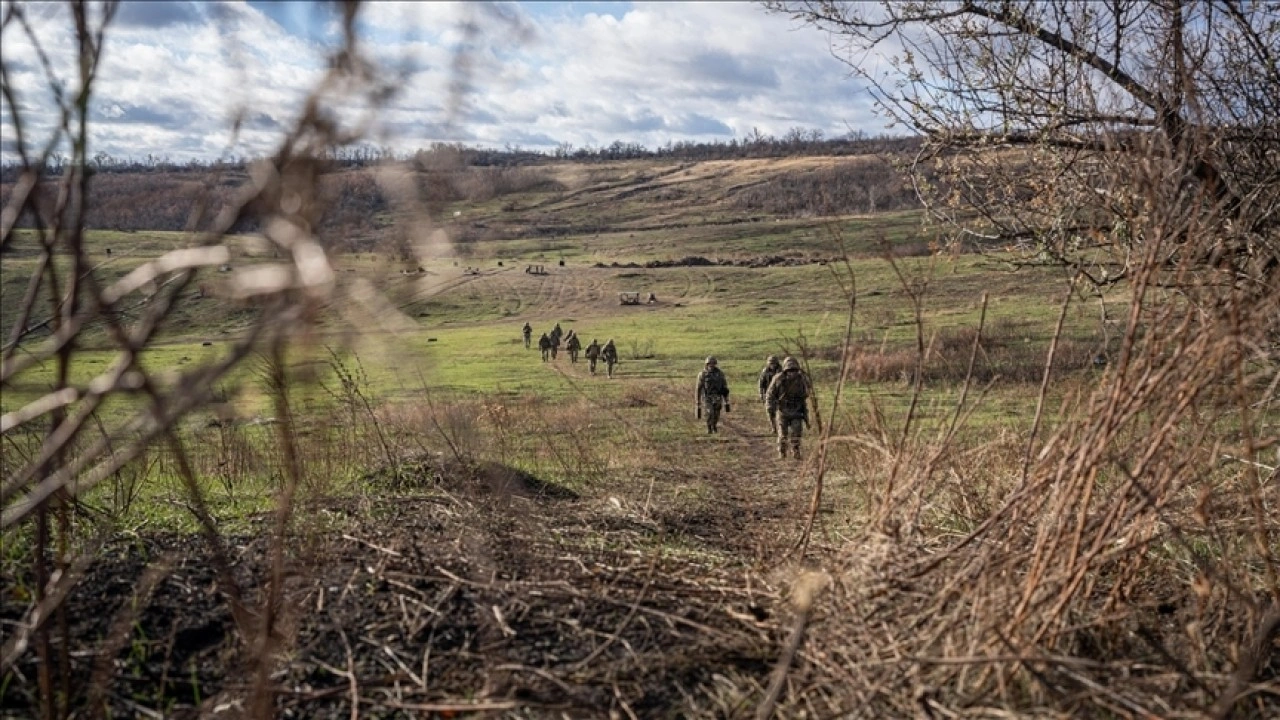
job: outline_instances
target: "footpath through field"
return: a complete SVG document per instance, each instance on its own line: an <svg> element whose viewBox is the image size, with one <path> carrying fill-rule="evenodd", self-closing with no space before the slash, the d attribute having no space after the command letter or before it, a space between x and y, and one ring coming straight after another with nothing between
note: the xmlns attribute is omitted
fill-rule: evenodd
<svg viewBox="0 0 1280 720"><path fill-rule="evenodd" d="M267 676L275 716L305 718L394 717L474 710L514 717L608 717L731 716L755 705L781 650L789 617L782 591L787 578L779 568L800 524L808 488L799 481L803 466L773 459L771 438L747 431L731 414L719 435L689 442L689 453L712 453L719 461L673 459L644 482L614 483L598 494L580 497L498 464L465 467L434 457L406 458L399 467L370 472L366 496L311 500L301 509L287 545L286 583ZM75 671L85 677L105 672L106 703L115 716L234 717L252 709L257 643L242 644L209 548L196 537L163 535L123 541L78 584L68 602ZM258 629L271 559L270 517L263 517L261 534L225 539L233 575L248 609L247 630ZM114 665L94 662L103 638L118 638ZM3 696L5 711L23 707L23 695L11 688Z"/></svg>

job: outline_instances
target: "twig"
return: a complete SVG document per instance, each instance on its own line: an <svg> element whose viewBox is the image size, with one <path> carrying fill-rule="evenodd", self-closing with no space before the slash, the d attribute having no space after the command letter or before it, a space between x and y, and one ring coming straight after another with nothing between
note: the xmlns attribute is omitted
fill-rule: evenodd
<svg viewBox="0 0 1280 720"><path fill-rule="evenodd" d="M360 695L358 682L356 677L353 653L350 643L337 618L330 611L330 617L343 645L346 657L346 671L340 670L317 659L316 662L331 673L348 680L348 691L351 698L351 705L350 716L351 720L359 720ZM408 674L412 677L412 673Z"/></svg>
<svg viewBox="0 0 1280 720"><path fill-rule="evenodd" d="M1244 458L1235 457L1229 454L1222 454L1220 459L1234 461L1248 465L1270 472L1276 471L1280 466L1271 466L1258 462Z"/></svg>
<svg viewBox="0 0 1280 720"><path fill-rule="evenodd" d="M345 533L340 536L344 539L361 544L380 552L396 557L403 557L401 553L392 549L380 546L365 540L353 536Z"/></svg>
<svg viewBox="0 0 1280 720"><path fill-rule="evenodd" d="M494 667L494 671L512 671L527 672L538 676L552 683L558 687L569 696L574 696L573 688L557 677L544 669L514 663L512 664L501 664Z"/></svg>
<svg viewBox="0 0 1280 720"><path fill-rule="evenodd" d="M1028 437L1022 465L1021 478L1021 486L1026 484L1036 439L1042 420L1044 405L1047 394L1054 361L1059 342L1062 336L1064 325L1072 297L1079 278L1079 273L1072 277L1070 286L1064 297L1055 329L1046 357L1040 388L1037 397L1036 407L1032 427Z"/></svg>
<svg viewBox="0 0 1280 720"><path fill-rule="evenodd" d="M509 710L519 707L517 703L513 701L440 702L428 703L407 703L395 701L375 701L367 698L363 702L389 708L425 712L450 713Z"/></svg>
<svg viewBox="0 0 1280 720"><path fill-rule="evenodd" d="M1252 681L1259 667L1270 654L1273 635L1280 631L1280 604L1273 603L1260 624L1252 641L1248 646L1241 649L1240 661L1228 687L1210 709L1207 714L1216 720L1225 720L1230 714L1240 696Z"/></svg>
<svg viewBox="0 0 1280 720"><path fill-rule="evenodd" d="M820 573L806 573L797 580L794 592L796 605L799 612L794 622L792 630L783 652L775 666L769 686L764 700L758 708L755 716L756 720L766 720L772 715L790 667L801 645L817 594L821 592L830 581L830 577Z"/></svg>

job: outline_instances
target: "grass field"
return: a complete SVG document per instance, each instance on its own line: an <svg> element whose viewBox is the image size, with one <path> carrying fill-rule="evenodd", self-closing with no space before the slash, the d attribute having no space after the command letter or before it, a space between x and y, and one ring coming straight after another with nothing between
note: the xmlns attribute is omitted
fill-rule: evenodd
<svg viewBox="0 0 1280 720"><path fill-rule="evenodd" d="M841 654L856 645L878 654L874 668L903 662L851 608L874 607L885 623L899 622L895 602L921 626L945 612L973 612L999 625L1012 606L1055 626L1041 645L1073 661L1028 673L1012 660L996 679L964 675L965 647L928 648L957 665L947 692L975 682L1010 712L1051 706L1061 716L1096 710L1067 672L1088 671L1098 684L1136 667L1159 666L1168 674L1137 680L1148 699L1162 681L1197 699L1226 675L1174 676L1178 663L1222 667L1233 644L1188 645L1179 633L1203 610L1185 591L1215 559L1231 558L1231 592L1261 594L1271 536L1241 530L1262 506L1262 529L1276 494L1228 454L1275 441L1244 430L1280 427L1273 404L1237 411L1221 378L1195 375L1228 351L1197 348L1213 339L1159 341L1180 316L1178 294L1156 287L1148 298L1166 323L1136 331L1155 348L1120 358L1133 289L1122 282L1100 293L1071 285L1067 272L994 248L962 252L911 212L820 218L752 215L729 202L733 189L832 159L550 166L559 188L443 207L446 238L392 210L385 249L402 239L412 252L333 253L334 293L296 333L280 368L255 353L225 376L209 401L82 497L68 524L77 548L111 537L106 554L70 600L75 657L86 658L135 588L123 580L169 563L118 650L117 709L208 710L242 697L231 657L242 626L221 595L235 577L248 597L278 587L270 549L288 546L290 635L276 659L276 711L347 716L364 705L393 715L417 702L494 701L501 712L562 707L655 716L736 717L752 703L793 625L788 587L816 566L829 574L834 603L803 670L830 713L857 715L855 699L838 691L861 663ZM260 237L229 237L230 267L201 269L139 362L162 391L227 356L264 310L232 298L232 282L244 268L277 260ZM769 354L798 356L814 381L815 411L802 462L779 460L755 381ZM104 285L191 240L178 233L90 231L86 261ZM99 406L73 452L110 438L103 463L146 430L154 400L128 391ZM555 325L619 347L616 377L524 348L519 329L527 321L538 335ZM27 562L36 532L29 523L5 535L3 620L16 622L35 595ZM21 232L4 253L0 316L6 334L40 253L34 234ZM715 436L695 417L694 378L710 354L728 375L733 405ZM69 382L84 391L118 359L101 320L82 333L69 357ZM6 379L0 409L8 417L56 388L58 359L49 357ZM0 455L7 468L30 465L49 424L42 420L7 430ZM48 341L49 299L38 301L16 363ZM1136 640L1151 612L1172 622L1161 637L1172 664ZM948 576L921 591L899 576L949 557ZM21 708L35 693L25 679L7 675L0 698ZM123 302L126 325L143 317L157 288L143 288ZM622 291L656 295L654 304L619 305ZM271 525L286 503L297 503L283 536ZM1073 694L1065 700L1042 688L1046 672ZM796 689L785 707L798 718L810 696ZM1042 586L1022 579L1061 571L1071 578ZM1265 717L1274 696L1260 691L1252 708ZM1152 387L1186 369L1174 393ZM994 554L1003 546L1027 548L1020 560ZM879 709L913 696L898 686ZM1196 526L1212 491L1214 520ZM226 561L210 533L235 555ZM1051 346L1053 370L1041 390Z"/></svg>

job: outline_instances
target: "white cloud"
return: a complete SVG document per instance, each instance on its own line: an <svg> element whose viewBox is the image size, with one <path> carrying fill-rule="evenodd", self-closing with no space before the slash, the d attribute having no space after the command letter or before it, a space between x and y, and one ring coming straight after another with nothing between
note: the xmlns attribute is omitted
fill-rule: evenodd
<svg viewBox="0 0 1280 720"><path fill-rule="evenodd" d="M853 128L876 133L883 123L872 118L867 97L847 76L848 68L831 56L826 36L748 3L651 3L631 5L613 15L570 4L545 6L373 2L365 5L360 20L364 48L398 89L377 127L377 141L405 151L443 139L490 145L606 144L616 139L656 146L671 140L742 137L754 128L777 136L796 126L819 129L832 137ZM93 147L118 156L214 157L226 150L236 109L244 109L247 120L233 153L250 155L270 152L280 128L298 116L305 93L322 77L329 48L320 42L338 38L336 21L327 16L315 28L292 27L288 15L278 22L249 4L228 2L133 15L110 33L95 95ZM29 140L43 141L57 118L32 43L11 23L0 40L25 115ZM77 87L74 45L64 6L28 5L28 16L51 62L70 93ZM361 114L359 96L336 101L342 119ZM1 130L11 139L7 100ZM4 159L15 158L6 142Z"/></svg>

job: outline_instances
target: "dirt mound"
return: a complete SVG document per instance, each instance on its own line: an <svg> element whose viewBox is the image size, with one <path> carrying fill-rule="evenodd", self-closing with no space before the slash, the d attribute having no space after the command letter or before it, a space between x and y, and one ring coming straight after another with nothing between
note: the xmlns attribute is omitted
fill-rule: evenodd
<svg viewBox="0 0 1280 720"><path fill-rule="evenodd" d="M570 500L578 498L578 494L570 489L541 479L525 471L499 463L485 461L470 467L468 472L461 476L470 490L496 495L512 495L517 497L554 500Z"/></svg>
<svg viewBox="0 0 1280 720"><path fill-rule="evenodd" d="M376 489L398 491L438 488L465 495L511 496L529 499L560 500L576 499L579 495L570 489L541 479L521 469L489 461L472 462L445 456L441 453L429 454L417 454L405 457L392 464L385 464L365 474L361 479L364 484Z"/></svg>
<svg viewBox="0 0 1280 720"><path fill-rule="evenodd" d="M802 257L771 255L740 258L726 258L710 259L703 256L688 256L678 259L660 260L651 260L641 264L635 262L619 263L615 261L610 263L597 262L593 267L601 269L609 268L646 269L681 267L701 267L718 266L759 268L781 266L798 266L814 264L826 264L833 261L828 258Z"/></svg>

